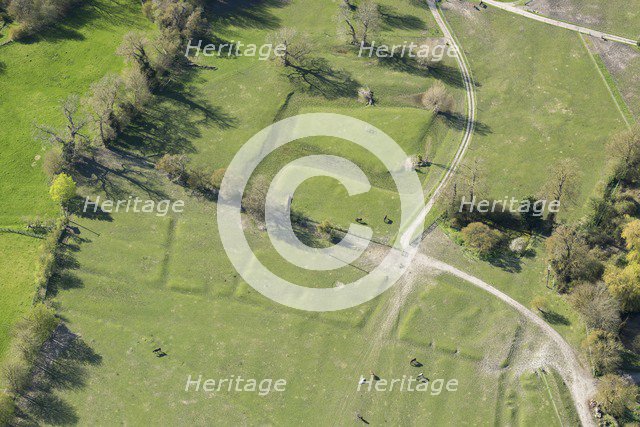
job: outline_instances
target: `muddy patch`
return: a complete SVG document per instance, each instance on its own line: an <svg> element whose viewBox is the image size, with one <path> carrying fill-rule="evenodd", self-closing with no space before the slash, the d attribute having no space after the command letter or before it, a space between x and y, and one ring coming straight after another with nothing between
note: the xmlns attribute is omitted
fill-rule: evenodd
<svg viewBox="0 0 640 427"><path fill-rule="evenodd" d="M618 43L608 42L594 37L590 37L591 50L601 57L606 67L613 78L619 91L627 105L635 117L640 117L640 88L637 83L640 78L640 51L635 47Z"/></svg>
<svg viewBox="0 0 640 427"><path fill-rule="evenodd" d="M552 18L588 27L597 27L603 24L602 12L599 5L579 5L572 1L542 0L533 0L526 3L526 9L533 12Z"/></svg>

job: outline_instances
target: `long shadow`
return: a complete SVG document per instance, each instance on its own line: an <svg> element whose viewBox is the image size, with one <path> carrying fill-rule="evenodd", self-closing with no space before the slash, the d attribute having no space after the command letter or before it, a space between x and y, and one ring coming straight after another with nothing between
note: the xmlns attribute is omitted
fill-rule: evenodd
<svg viewBox="0 0 640 427"><path fill-rule="evenodd" d="M280 26L281 22L280 18L273 14L270 9L283 7L287 5L287 1L283 0L205 0L204 7L207 18L212 24L212 28L217 29L226 28L231 26L241 28L268 29L272 30L276 29Z"/></svg>
<svg viewBox="0 0 640 427"><path fill-rule="evenodd" d="M570 322L568 318L558 313L551 311L547 310L542 313L543 318L549 323L553 325L570 325Z"/></svg>
<svg viewBox="0 0 640 427"><path fill-rule="evenodd" d="M429 68L422 66L413 58L407 56L393 55L395 56L383 57L378 57L378 61L379 65L393 69L395 71L403 72L420 77L429 77L433 75ZM463 85L462 81L460 78L460 85Z"/></svg>
<svg viewBox="0 0 640 427"><path fill-rule="evenodd" d="M385 57L378 57L378 64L382 66L390 68L397 71L421 77L432 77L443 82L447 85L460 88L464 88L464 81L460 70L456 67L450 66L440 61L427 66L421 65L416 58L407 55L403 56L396 54L396 55ZM474 81L474 87L480 87L481 85Z"/></svg>
<svg viewBox="0 0 640 427"><path fill-rule="evenodd" d="M493 256L488 260L491 264L504 270L508 272L515 273L520 272L522 268L521 263L521 259L516 255L510 251L505 247L503 251L502 249L499 254Z"/></svg>
<svg viewBox="0 0 640 427"><path fill-rule="evenodd" d="M140 14L136 4L131 2L113 0L100 2L93 0L81 2L79 7L75 7L65 16L57 19L55 23L20 41L27 44L43 41L56 42L67 40L84 40L84 35L77 30L89 25L94 28L109 29L116 25L125 26L132 29L143 28L143 22L139 18Z"/></svg>
<svg viewBox="0 0 640 427"><path fill-rule="evenodd" d="M445 64L441 62L439 62L431 66L429 70L432 76L446 84L451 86L463 88L464 86L464 81L462 75L460 71L457 67L450 66ZM480 87L480 84L474 81L474 87Z"/></svg>
<svg viewBox="0 0 640 427"><path fill-rule="evenodd" d="M79 337L71 332L63 323L54 332L50 339L46 341L42 348L42 352L35 365L31 386L25 395L18 400L18 406L22 420L30 424L70 425L79 423L78 416L72 406L57 395L57 390L80 390L86 386L88 376L87 367L101 365L102 357L93 350Z"/></svg>
<svg viewBox="0 0 640 427"><path fill-rule="evenodd" d="M416 7L427 8L428 8L428 5L427 0L409 0L409 4L410 4Z"/></svg>
<svg viewBox="0 0 640 427"><path fill-rule="evenodd" d="M74 176L79 183L91 186L99 186L109 199L119 199L128 197L131 193L131 189L123 186L123 181L140 190L146 193L150 198L158 200L167 198L167 196L163 191L158 189L155 184L151 181L149 176L146 172L154 167L151 165L140 166L121 161L119 169L100 159L90 158L85 158L76 168L77 173ZM87 216L92 216L93 212L89 211ZM83 212L81 216L87 214Z"/></svg>
<svg viewBox="0 0 640 427"><path fill-rule="evenodd" d="M378 10L381 16L383 27L388 30L393 29L416 30L424 30L428 27L425 22L419 18L413 15L404 14L400 14L396 8L386 5L379 5Z"/></svg>
<svg viewBox="0 0 640 427"><path fill-rule="evenodd" d="M325 58L310 58L299 64L291 67L291 72L287 75L293 84L303 91L307 91L313 94L322 96L328 99L334 99L342 97L356 97L359 84L347 71L333 69Z"/></svg>
<svg viewBox="0 0 640 427"><path fill-rule="evenodd" d="M55 297L61 290L65 290L84 287L82 280L77 276L76 271L81 267L75 255L80 249L80 245L85 239L79 237L81 232L78 228L78 234L75 238L67 234L68 238L60 245L56 252L56 267L53 274L50 279L47 288L47 298Z"/></svg>
<svg viewBox="0 0 640 427"><path fill-rule="evenodd" d="M0 61L0 74L2 74L6 73L6 63L2 61Z"/></svg>
<svg viewBox="0 0 640 427"><path fill-rule="evenodd" d="M237 119L225 112L221 107L212 105L205 99L197 97L189 93L187 85L184 83L180 86L169 88L157 96L155 101L125 130L123 134L114 145L115 149L138 152L144 155L153 155L161 153L192 153L196 151L191 141L201 136L200 126L213 125L221 129L227 129L237 126ZM186 75L186 79L194 78Z"/></svg>
<svg viewBox="0 0 640 427"><path fill-rule="evenodd" d="M451 128L456 130L461 131L465 130L467 126L467 116L456 112L441 112L437 114L444 120L445 124ZM492 132L491 127L484 123L475 120L474 125L474 133L482 135L486 135Z"/></svg>

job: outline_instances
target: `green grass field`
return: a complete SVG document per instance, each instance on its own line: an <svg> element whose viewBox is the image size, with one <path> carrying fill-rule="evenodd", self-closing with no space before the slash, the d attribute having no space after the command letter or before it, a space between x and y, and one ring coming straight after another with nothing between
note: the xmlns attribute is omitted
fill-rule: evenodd
<svg viewBox="0 0 640 427"><path fill-rule="evenodd" d="M347 425L359 410L371 424L512 424L573 425L577 421L568 392L555 372L530 366L528 354L539 348L543 339L504 304L466 283L447 276L421 275L385 339L373 341L400 285L364 305L335 313L309 313L287 308L263 297L242 280L227 258L218 235L215 204L173 184L148 167L123 159L100 193L97 186L82 186L83 195L119 198L134 196L185 200L185 213L162 216L118 213L102 219L74 218L82 241L71 241L67 253L73 259L50 293L62 319L99 356L76 372L76 386L53 388L55 416L41 418L43 424L65 423L104 424L107 413L114 424L141 425L151 422L238 425L290 424L295 423ZM427 194L435 187L450 162L462 136L459 126L418 108L415 97L440 78L456 98L456 111L464 111L462 87L452 61L438 75L361 58L336 40L335 3L299 0L286 4L266 2L246 10L233 1L220 6L212 26L219 38L261 43L278 27L291 26L310 35L315 57L324 59L328 76L349 77L347 87L331 79L311 93L272 62L246 57L202 60L219 68L190 74L182 91L164 91L119 142L120 147L155 159L166 152L189 154L192 164L210 171L226 165L253 134L279 119L306 112L335 112L367 120L392 136L410 154L427 152L434 165L419 174ZM478 85L478 127L467 160L483 156L488 166L490 196L528 196L545 176L547 163L562 157L574 157L591 172L583 177L580 202L566 216L577 217L602 176L603 144L609 134L623 125L579 38L497 12L473 22L447 11L446 15L464 47ZM90 6L103 15L77 22L73 36L0 48L12 53L0 82L0 94L6 77L16 80L6 88L31 94L18 106L23 112L9 145L29 164L43 149L29 137L30 121L50 122L55 110L55 96L82 91L109 70L118 70L123 62L113 54L126 28L151 28L134 3L113 11L116 3L102 0ZM289 160L304 154L341 154L363 167L375 187L370 193L350 199L335 181L314 178L300 188L293 206L317 222L327 219L342 227L362 215L382 241L396 235L398 224L384 225L383 215L398 216L397 195L378 161L348 142L318 138L299 141L269 157L257 172L269 178ZM436 232L430 254L479 276L526 305L535 296L546 292L542 254L524 261L513 271L476 260ZM264 231L247 220L247 237L259 260L282 276L309 287L329 287L362 277L370 266L364 261L327 273L302 270L285 263L274 251ZM372 370L385 379L418 374L407 363L412 356L424 360L427 377L459 380L459 391L436 394L357 391L358 378ZM386 9L381 39L389 43L440 35L429 11L418 3L383 0ZM4 212L7 224L19 223L19 214L54 213L38 163L24 171L14 162L2 191L9 193L24 180L26 193L12 194L19 208ZM209 378L286 378L287 391L269 394L184 392L188 375ZM551 300L560 321L553 326L574 345L582 339L583 327L560 297ZM32 295L30 270L10 261L20 288L7 301L7 306ZM28 60L47 62L37 50L54 45L60 62L36 68L41 74L26 76ZM27 264L37 256L26 237L16 236L6 245ZM368 108L355 99L354 88L370 86L379 104ZM34 82L46 79L55 74L55 87L42 89ZM169 355L159 359L150 351L161 346Z"/></svg>
<svg viewBox="0 0 640 427"><path fill-rule="evenodd" d="M41 240L17 234L0 233L0 361L2 360L9 345L10 332L14 324L31 306L35 290L35 267L38 256Z"/></svg>
<svg viewBox="0 0 640 427"><path fill-rule="evenodd" d="M388 293L364 305L336 313L314 314L287 309L266 299L243 282L227 260L216 232L215 206L156 179L154 174L146 170L144 186L150 185L170 197L187 199L185 213L168 218L114 213L111 221L79 219L86 242L74 253L78 266L59 283L55 300L68 323L103 360L86 371L86 385L78 390L62 391L59 395L81 422L94 423L107 411L127 423L138 424L161 411L169 423L190 417L197 426L210 422L213 416L231 424L290 423L292 419L314 423L328 416L340 425L349 421L358 409L374 422L413 423L421 419L444 422L493 419L498 407L500 373L482 371L483 359L495 356L477 340L462 345L478 329L465 323L471 316L484 317L485 326L515 318L515 314L476 290L461 291L460 284L445 280L404 309L397 331L381 347L374 367L355 366L390 298ZM131 131L123 143L148 155L166 151L193 151L192 164L211 169L227 165L236 150L255 132L278 118L309 111L339 112L370 121L392 136L410 153L428 151L436 163L447 164L457 146L461 132L415 106L414 97L434 81L433 77L389 69L348 52L324 55L333 69L348 69L354 79L373 88L380 104L369 110L349 97L323 97L293 86L274 63L257 63L246 58L215 61L218 72L201 71L190 83L185 95L167 94L145 116L145 126ZM310 182L302 188L294 206L317 221L328 218L340 225L350 223L365 203L376 235L391 236L396 230L385 230L380 218L393 207L389 201L393 196L377 162L351 145L318 139L299 143L268 160L261 170L268 176L297 154L333 151L352 159L368 171L377 190L359 201L341 197L334 183ZM412 394L394 400L383 394L356 393L358 376L370 369L389 379L411 374L406 356L417 352L428 361L428 372L443 378L460 378L460 391L437 396ZM183 392L187 375L289 378L286 394L261 397L249 394L195 394ZM326 275L285 266L267 242L264 232L250 228L247 236L261 261L284 277L311 286L330 286L362 276L362 265L346 267ZM331 46L335 26L326 5L313 2L295 2L286 8L265 9L268 20L305 29L319 39L322 33ZM425 30L437 34L426 10L403 4L395 6L398 14L412 14L424 21L413 29L387 29L385 37L420 37ZM222 36L261 41L271 30L248 25L223 27ZM514 382L508 382L517 402L531 400L530 407L548 398L546 393L528 394ZM435 167L421 176L427 192L436 184L445 169ZM493 337L491 346L508 348L515 332L506 330ZM424 331L430 303L441 307L434 327ZM118 194L144 194L141 189L118 180ZM156 359L150 349L160 346L169 353L168 358ZM537 417L554 422L554 414L543 409ZM312 202L328 194L337 198L321 205ZM438 328L451 310L461 314ZM450 88L461 100L461 90L454 83ZM438 344L424 347L431 339ZM131 396L125 402L120 393Z"/></svg>
<svg viewBox="0 0 640 427"><path fill-rule="evenodd" d="M13 43L0 47L0 136L3 148L0 158L0 191L3 201L0 205L0 226L19 227L25 217L56 217L60 212L49 197L47 180L41 168L44 152L50 147L33 139L34 123L60 125L58 102L70 94L86 92L90 84L109 72L117 71L123 67L122 59L114 55L124 33L133 29L147 29L150 25L142 19L136 1L97 0L88 3L58 26L25 43ZM0 233L0 257L1 261L0 300L0 361L7 346L8 331L31 304L34 290L34 275L37 263L37 250L41 241L29 237Z"/></svg>
<svg viewBox="0 0 640 427"><path fill-rule="evenodd" d="M523 198L537 193L544 183L550 167L560 159L571 158L577 162L581 173L579 195L573 205L561 206L560 218L576 219L586 213L589 198L605 178L605 154L603 148L612 134L626 127L578 34L549 26L500 10L490 9L488 13L474 14L473 20L453 11L446 16L466 51L474 77L479 86L477 90L479 131L474 135L472 150L465 160L470 163L475 158L483 158L487 177L486 197L500 199L507 197Z"/></svg>
<svg viewBox="0 0 640 427"><path fill-rule="evenodd" d="M329 417L340 425L351 421L354 411L361 411L370 422L415 423L424 418L436 423L463 422L483 423L501 414L501 393L509 393L512 405L529 407L513 417L533 417L551 424L557 422L550 401L567 406L563 390L553 391L550 398L539 379L531 379L532 386L523 386L504 374L505 362L519 364L519 357L510 357L509 347L517 331L517 316L492 297L451 278L425 279L410 297L397 326L382 344L371 366L357 365L387 307L389 292L360 307L336 313L312 314L277 305L242 283L222 253L215 229L215 211L207 211L206 203L189 200L190 211L171 220L125 214L113 214L113 222L81 220L82 234L92 242L83 244L75 256L80 268L69 271L55 300L68 323L101 358L101 362L82 371L84 387L56 392L67 409L83 423L99 423L108 412L124 423L138 425L162 414L163 422L177 423L188 417L196 425L205 425L215 419L234 424L290 424L293 420L315 424ZM418 373L406 363L414 355L425 363L423 370L429 378L459 379L459 391L437 395L405 392L357 392L358 376L373 370L382 378L400 378ZM247 378L286 378L287 392L260 397L249 393L206 393L184 392L187 377L201 374L206 378L226 378L237 374ZM132 240L148 242L128 250L116 270L103 252L118 253ZM193 239L193 211L197 209L209 215L209 220L198 219L199 239ZM158 360L150 350L160 346L170 355ZM293 280L306 280L310 276L290 271ZM196 270L184 270L185 256ZM572 420L569 412L562 422Z"/></svg>

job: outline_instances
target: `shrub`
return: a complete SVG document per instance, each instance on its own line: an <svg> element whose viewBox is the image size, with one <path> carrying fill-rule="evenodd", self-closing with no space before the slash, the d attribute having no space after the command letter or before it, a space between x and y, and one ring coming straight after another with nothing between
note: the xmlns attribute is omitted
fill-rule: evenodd
<svg viewBox="0 0 640 427"><path fill-rule="evenodd" d="M187 180L187 186L193 190L198 192L205 193L210 191L210 182L209 175L201 169L196 169L189 172Z"/></svg>
<svg viewBox="0 0 640 427"><path fill-rule="evenodd" d="M640 261L640 220L636 219L626 224L621 234L625 241L626 247L629 251L628 258L630 262L636 262Z"/></svg>
<svg viewBox="0 0 640 427"><path fill-rule="evenodd" d="M221 186L222 181L226 172L226 168L220 168L216 170L215 170L211 176L210 179L210 184L214 189L219 190Z"/></svg>
<svg viewBox="0 0 640 427"><path fill-rule="evenodd" d="M587 350L593 369L595 375L602 375L613 372L621 366L622 362L622 355L623 347L618 339L616 334L598 329L592 331L582 343L583 347Z"/></svg>
<svg viewBox="0 0 640 427"><path fill-rule="evenodd" d="M597 402L601 405L605 412L619 418L626 414L626 410L635 409L637 397L637 387L629 380L620 376L612 374L609 374L602 377L599 382L596 398Z"/></svg>
<svg viewBox="0 0 640 427"><path fill-rule="evenodd" d="M491 229L490 227L485 224L479 222L475 222L466 226L461 232L466 245L476 251L480 257L485 258L489 256L495 252L501 243L501 236L499 232Z"/></svg>
<svg viewBox="0 0 640 427"><path fill-rule="evenodd" d="M334 228L332 223L327 219L326 219L319 223L317 227L318 231L322 232L322 233L330 235L333 229Z"/></svg>
<svg viewBox="0 0 640 427"><path fill-rule="evenodd" d="M48 283L55 270L57 257L57 246L67 226L67 219L64 217L59 217L52 231L47 236L42 246L40 256L38 269L35 276L35 285L36 291L34 297L34 303L45 299L47 291Z"/></svg>
<svg viewBox="0 0 640 427"><path fill-rule="evenodd" d="M544 313L548 310L548 297L539 295L532 299L531 304L532 309Z"/></svg>
<svg viewBox="0 0 640 427"><path fill-rule="evenodd" d="M0 391L0 425L5 426L10 426L14 416L15 410L15 405L14 401L11 396L4 392Z"/></svg>
<svg viewBox="0 0 640 427"><path fill-rule="evenodd" d="M260 175L253 180L249 189L245 194L242 205L246 212L254 216L257 220L262 221L264 220L264 206L267 192L270 184L264 176Z"/></svg>
<svg viewBox="0 0 640 427"><path fill-rule="evenodd" d="M370 88L366 87L362 87L358 89L358 97L360 101L367 104L368 105L373 105L375 101L374 102L374 97L373 92Z"/></svg>
<svg viewBox="0 0 640 427"><path fill-rule="evenodd" d="M624 312L635 312L640 310L640 264L632 263L623 268L613 266L608 266L603 278L611 295L620 301L621 310Z"/></svg>
<svg viewBox="0 0 640 427"><path fill-rule="evenodd" d="M455 102L453 97L447 92L446 88L442 82L436 81L431 87L424 92L421 100L424 107L437 113L444 112L451 112Z"/></svg>
<svg viewBox="0 0 640 427"><path fill-rule="evenodd" d="M54 178L49 190L51 197L55 202L60 204L65 209L67 209L69 203L76 194L76 184L71 176L64 173L61 173Z"/></svg>
<svg viewBox="0 0 640 427"><path fill-rule="evenodd" d="M45 153L43 161L43 169L46 175L52 180L55 176L59 174L63 171L65 164L64 160L62 156L62 150L58 147L54 147Z"/></svg>
<svg viewBox="0 0 640 427"><path fill-rule="evenodd" d="M188 158L184 155L176 155L166 154L161 158L159 159L155 166L155 168L167 174L172 181L183 182L187 179L187 170Z"/></svg>
<svg viewBox="0 0 640 427"><path fill-rule="evenodd" d="M513 252L519 255L521 255L526 251L528 243L528 241L526 237L521 236L512 240L509 245L509 249Z"/></svg>
<svg viewBox="0 0 640 427"><path fill-rule="evenodd" d="M29 383L29 379L30 369L28 364L23 359L17 359L5 364L2 371L3 383L7 385L7 391L14 395L20 395L24 389L25 390Z"/></svg>

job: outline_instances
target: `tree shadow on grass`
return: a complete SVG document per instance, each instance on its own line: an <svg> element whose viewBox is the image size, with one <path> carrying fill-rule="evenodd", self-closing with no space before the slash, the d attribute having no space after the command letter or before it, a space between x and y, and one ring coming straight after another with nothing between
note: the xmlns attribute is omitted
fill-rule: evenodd
<svg viewBox="0 0 640 427"><path fill-rule="evenodd" d="M101 148L97 156L84 158L82 163L76 168L77 172L74 176L80 184L90 186L98 186L105 194L108 199L116 200L126 198L130 195L132 188L143 191L149 197L156 200L169 198L160 188L160 185L153 180L156 175L148 173L154 168L152 163L142 158L136 163L129 161L124 157ZM93 212L90 212L88 216L92 216ZM79 216L84 216L84 212Z"/></svg>
<svg viewBox="0 0 640 427"><path fill-rule="evenodd" d="M549 323L553 325L570 325L570 321L567 317L553 311L547 310L543 312L542 311L542 315L545 320Z"/></svg>
<svg viewBox="0 0 640 427"><path fill-rule="evenodd" d="M433 63L428 66L421 65L415 58L407 55L401 56L397 54L393 56L383 57L377 57L379 65L393 69L393 70L421 77L432 77L450 86L460 88L464 88L464 81L461 73L458 68L444 64L442 61ZM476 87L481 86L477 82L473 82Z"/></svg>
<svg viewBox="0 0 640 427"><path fill-rule="evenodd" d="M56 393L63 390L79 390L85 388L88 376L87 367L101 365L102 357L93 350L79 337L71 332L65 325L61 323L56 329L49 340L44 343L41 353L35 365L30 387L27 392L17 401L21 419L29 423L57 425L68 425L77 424L79 420L74 408Z"/></svg>
<svg viewBox="0 0 640 427"><path fill-rule="evenodd" d="M464 131L467 127L467 116L456 112L439 112L438 116L442 118L445 124L449 127L458 131ZM484 123L475 120L474 125L474 133L481 135L486 135L492 132L491 127Z"/></svg>
<svg viewBox="0 0 640 427"><path fill-rule="evenodd" d="M445 64L441 62L439 62L429 67L429 71L434 78L439 80L448 85L461 88L464 88L464 81L462 75L460 71L457 67L450 66ZM474 87L480 87L480 84L474 81Z"/></svg>
<svg viewBox="0 0 640 427"><path fill-rule="evenodd" d="M5 62L1 61L0 62L0 75L6 73L6 67L7 69Z"/></svg>
<svg viewBox="0 0 640 427"><path fill-rule="evenodd" d="M284 0L205 0L204 7L206 15L213 28L217 29L231 27L262 29L268 29L273 30L278 28L281 22L280 18L273 14L270 9L275 8L280 8L285 6L289 3Z"/></svg>
<svg viewBox="0 0 640 427"><path fill-rule="evenodd" d="M80 244L82 241L76 236L66 233L67 238L61 243L56 251L56 267L48 282L46 296L49 298L56 296L60 290L64 290L85 287L82 281L75 272L81 267L76 257L76 253L80 251Z"/></svg>
<svg viewBox="0 0 640 427"><path fill-rule="evenodd" d="M67 16L60 19L54 24L39 31L33 35L21 40L22 43L29 44L41 41L58 42L66 40L85 40L85 36L77 30L89 25L94 28L111 29L116 25L125 26L133 30L144 26L141 22L140 13L136 4L126 1L120 1L114 0L99 2L95 0L84 1L79 7L74 7Z"/></svg>
<svg viewBox="0 0 640 427"><path fill-rule="evenodd" d="M413 58L407 56L393 55L395 56L381 57L377 57L379 65L389 68L395 71L403 72L420 77L430 77L432 74L429 68L422 66Z"/></svg>
<svg viewBox="0 0 640 427"><path fill-rule="evenodd" d="M396 8L386 5L379 5L378 10L380 14L383 28L389 30L393 29L414 30L423 30L427 29L426 23L421 19L413 15L404 14L400 14Z"/></svg>
<svg viewBox="0 0 640 427"><path fill-rule="evenodd" d="M201 136L200 127L213 125L221 129L227 129L237 126L237 119L228 114L220 107L212 105L205 99L192 96L183 85L180 90L173 88L165 91L157 96L155 101L125 130L114 146L116 148L135 151L147 156L157 155L163 153L194 153L196 150L192 142Z"/></svg>
<svg viewBox="0 0 640 427"><path fill-rule="evenodd" d="M330 99L334 99L342 97L355 97L360 84L346 71L333 69L325 58L310 58L297 65L291 66L288 76L293 85L301 90Z"/></svg>
<svg viewBox="0 0 640 427"><path fill-rule="evenodd" d="M503 248L500 252L489 258L488 260L491 264L504 270L508 272L516 273L522 271L522 263L521 258L506 248Z"/></svg>

